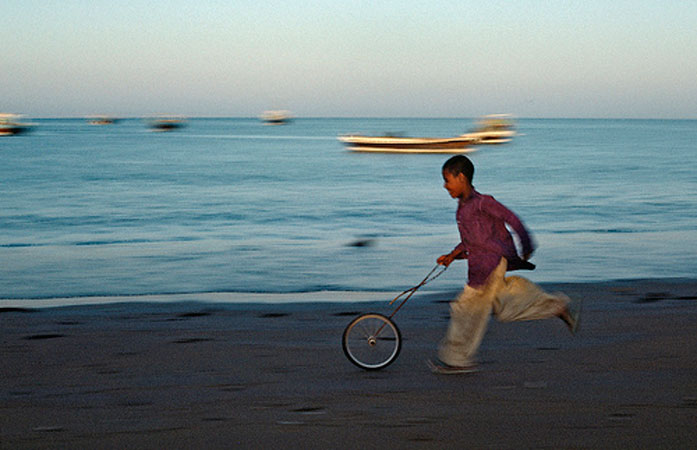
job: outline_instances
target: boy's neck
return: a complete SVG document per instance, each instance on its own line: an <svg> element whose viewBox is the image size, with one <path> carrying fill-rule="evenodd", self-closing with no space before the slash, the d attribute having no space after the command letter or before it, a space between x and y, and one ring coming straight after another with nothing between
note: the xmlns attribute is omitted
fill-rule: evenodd
<svg viewBox="0 0 697 450"><path fill-rule="evenodd" d="M462 194L459 197L460 200L465 200L471 196L474 191L474 187L470 184L468 184L463 190Z"/></svg>

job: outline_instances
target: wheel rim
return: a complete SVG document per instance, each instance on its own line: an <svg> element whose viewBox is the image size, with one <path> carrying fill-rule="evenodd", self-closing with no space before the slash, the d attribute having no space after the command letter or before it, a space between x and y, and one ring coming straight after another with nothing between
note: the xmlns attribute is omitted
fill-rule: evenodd
<svg viewBox="0 0 697 450"><path fill-rule="evenodd" d="M358 366L368 370L383 368L392 362L397 356L400 349L401 341L398 329L390 320L380 314L367 314L358 318L349 324L345 330L343 342L344 350L349 359Z"/></svg>

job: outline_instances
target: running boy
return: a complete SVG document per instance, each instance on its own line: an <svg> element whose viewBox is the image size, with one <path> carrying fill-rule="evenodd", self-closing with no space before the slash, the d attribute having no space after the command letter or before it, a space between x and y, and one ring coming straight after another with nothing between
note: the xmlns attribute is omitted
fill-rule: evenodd
<svg viewBox="0 0 697 450"><path fill-rule="evenodd" d="M468 283L456 300L451 302L450 321L446 335L439 347L439 360L430 364L435 373L465 373L477 370L473 358L482 340L492 310L500 321L507 322L548 318L556 316L562 319L574 334L578 321L578 312L571 313L569 298L563 294L547 294L527 279L516 276L504 277L507 270L534 269L534 265L527 261L535 249L529 233L517 216L491 196L481 194L475 190L472 183L474 166L467 157L459 155L451 158L443 165L442 172L444 187L453 198L458 200L456 218L461 241L450 253L440 256L437 260L438 264L448 266L456 259L468 259ZM522 258L518 254L513 238L506 226L510 227L518 237L522 248Z"/></svg>

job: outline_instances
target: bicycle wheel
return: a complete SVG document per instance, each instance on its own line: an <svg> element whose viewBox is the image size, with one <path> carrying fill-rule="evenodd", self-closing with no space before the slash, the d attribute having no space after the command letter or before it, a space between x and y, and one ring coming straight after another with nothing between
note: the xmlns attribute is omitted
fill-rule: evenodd
<svg viewBox="0 0 697 450"><path fill-rule="evenodd" d="M343 333L342 344L345 355L354 364L366 370L376 370L384 368L396 359L401 348L401 336L397 326L388 318L378 313L367 313L356 318L348 324Z"/></svg>

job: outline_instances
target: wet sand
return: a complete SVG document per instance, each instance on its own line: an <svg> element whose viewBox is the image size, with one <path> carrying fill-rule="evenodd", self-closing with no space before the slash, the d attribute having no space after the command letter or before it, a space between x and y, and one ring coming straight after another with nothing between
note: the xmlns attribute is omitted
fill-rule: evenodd
<svg viewBox="0 0 697 450"><path fill-rule="evenodd" d="M585 302L580 332L572 337L560 320L503 324L492 320L480 351L481 372L469 375L445 376L431 374L426 364L447 326L449 293L415 295L395 318L405 340L398 361L380 372L366 372L350 364L342 353L340 341L344 327L358 312L390 312L388 303L240 305L195 302L126 304L24 310L0 309L0 448L538 448L696 448L697 435L697 280L645 281L592 284L544 285L547 290L561 290Z"/></svg>

